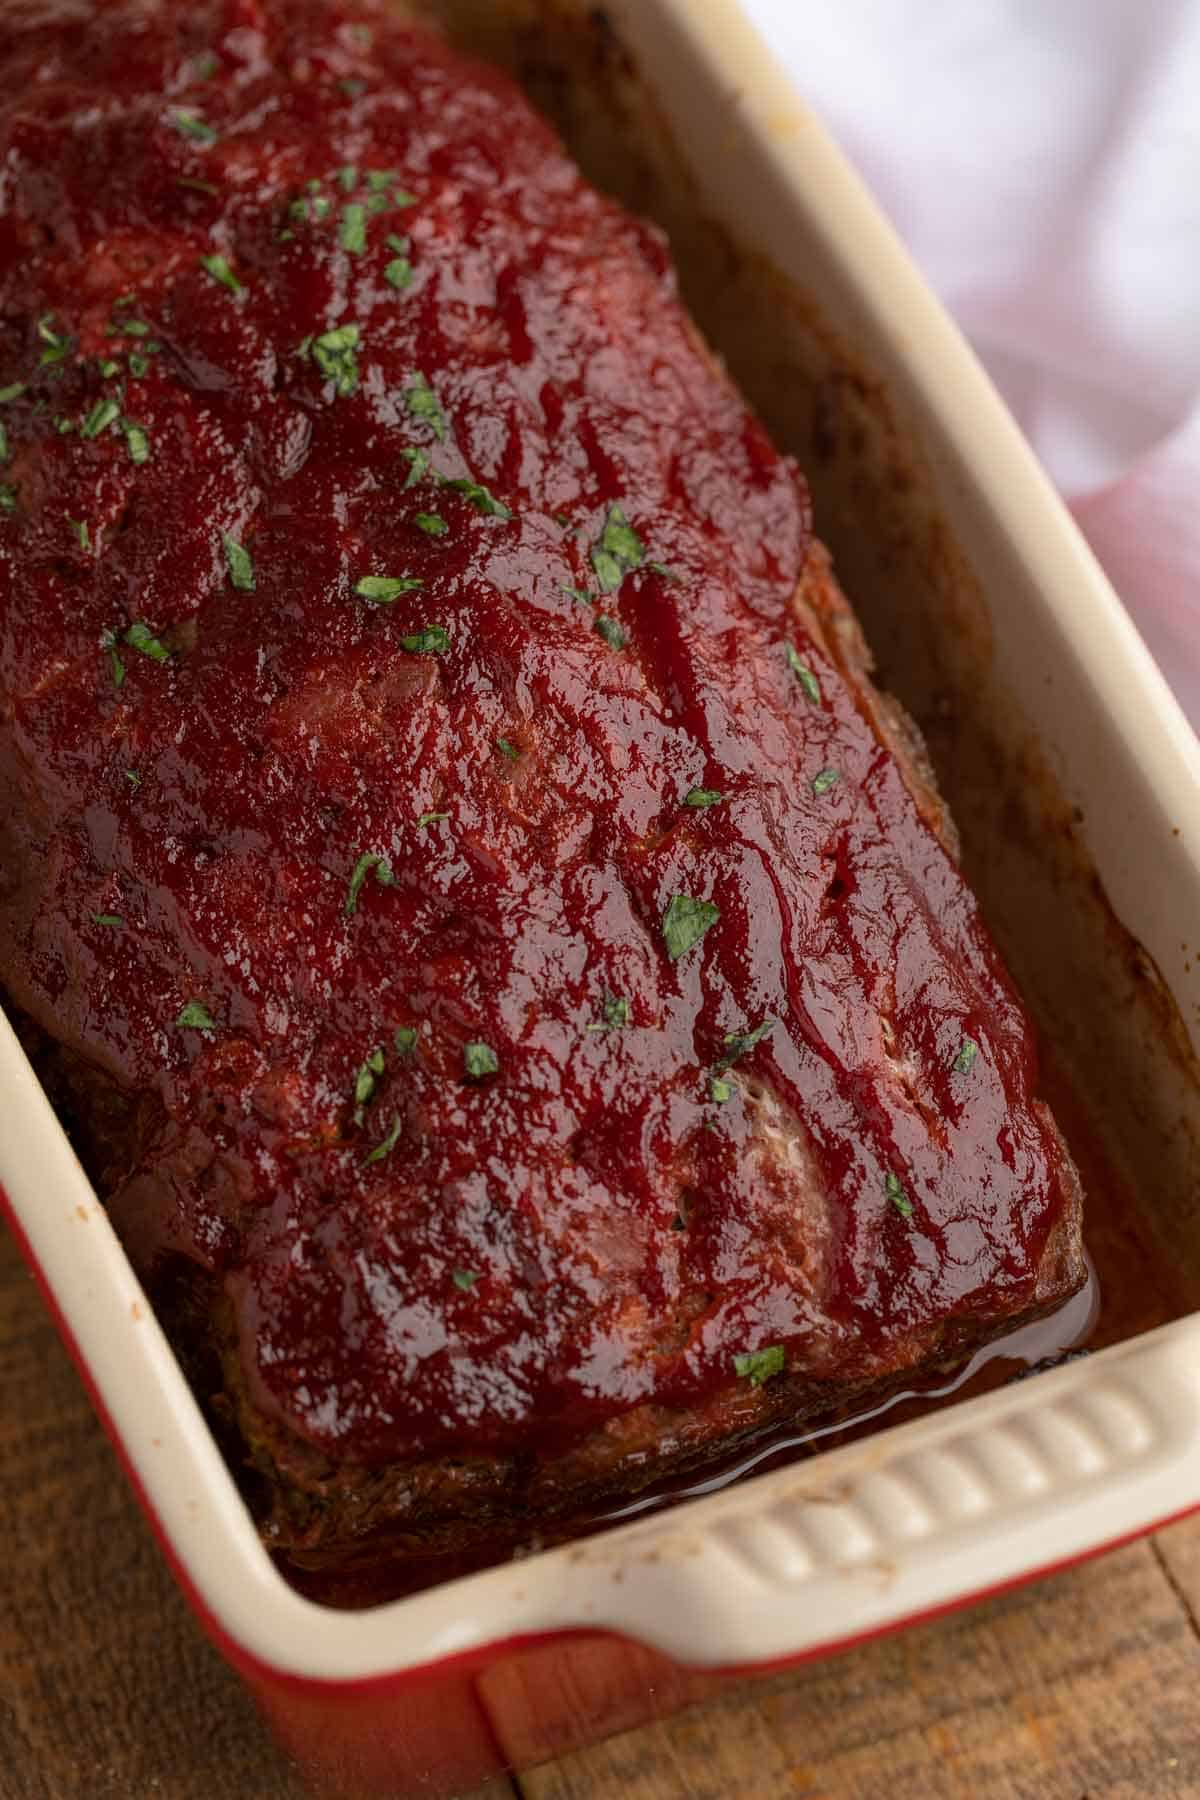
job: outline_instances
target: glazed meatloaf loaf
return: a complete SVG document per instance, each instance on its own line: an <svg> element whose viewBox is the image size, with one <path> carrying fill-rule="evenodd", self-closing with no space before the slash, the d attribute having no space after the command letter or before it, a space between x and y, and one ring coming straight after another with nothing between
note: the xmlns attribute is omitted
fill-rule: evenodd
<svg viewBox="0 0 1200 1800"><path fill-rule="evenodd" d="M663 237L591 188L511 83L371 0L9 0L0 10L0 978L126 1246L163 1312L273 1547L311 1565L406 1548L433 1551L577 1515L766 1430L862 1403L1061 1303L1083 1280L1078 1178L1040 1094L1032 1030L956 865L954 838L912 727L870 683L864 645L811 529L804 479L767 438L683 310Z"/></svg>

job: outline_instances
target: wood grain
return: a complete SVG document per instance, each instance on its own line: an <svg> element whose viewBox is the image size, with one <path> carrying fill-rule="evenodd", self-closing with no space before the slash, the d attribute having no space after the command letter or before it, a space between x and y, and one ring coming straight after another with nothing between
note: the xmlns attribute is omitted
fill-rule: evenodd
<svg viewBox="0 0 1200 1800"><path fill-rule="evenodd" d="M781 1677L734 1689L689 1711L477 1791L474 1800L719 1800L1200 1800L1200 1522L1186 1522L1092 1564L947 1620ZM242 1689L204 1640L170 1578L11 1241L0 1239L0 1501L8 1551L0 1568L0 1800L301 1800L303 1784L270 1743Z"/></svg>

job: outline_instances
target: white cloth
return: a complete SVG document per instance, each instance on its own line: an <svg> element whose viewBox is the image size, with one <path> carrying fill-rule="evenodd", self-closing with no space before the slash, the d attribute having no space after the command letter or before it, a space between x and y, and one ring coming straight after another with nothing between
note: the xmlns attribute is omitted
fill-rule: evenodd
<svg viewBox="0 0 1200 1800"><path fill-rule="evenodd" d="M1061 490L1195 725L1200 726L1200 0L748 0L741 2L876 194L933 286L963 327Z"/></svg>

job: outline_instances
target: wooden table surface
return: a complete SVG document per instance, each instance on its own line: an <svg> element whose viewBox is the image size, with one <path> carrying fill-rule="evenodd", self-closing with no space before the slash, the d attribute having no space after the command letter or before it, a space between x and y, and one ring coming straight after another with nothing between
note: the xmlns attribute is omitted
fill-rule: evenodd
<svg viewBox="0 0 1200 1800"><path fill-rule="evenodd" d="M1198 1519L963 1614L793 1673L748 1684L685 1713L480 1791L473 1800L833 1800L1152 1800L1200 1793L1200 1529ZM0 1562L0 1800L301 1800L303 1785L268 1741L247 1697L201 1635L165 1568L28 1276L6 1235L0 1238L0 1504L6 1551Z"/></svg>

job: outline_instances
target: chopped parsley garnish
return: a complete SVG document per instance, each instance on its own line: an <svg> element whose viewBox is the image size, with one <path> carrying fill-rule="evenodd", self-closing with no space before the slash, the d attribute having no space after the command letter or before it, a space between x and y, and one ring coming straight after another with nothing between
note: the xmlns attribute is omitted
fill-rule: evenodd
<svg viewBox="0 0 1200 1800"><path fill-rule="evenodd" d="M718 790L694 787L684 797L684 805L696 809L705 809L721 804L725 798L724 792Z"/></svg>
<svg viewBox="0 0 1200 1800"><path fill-rule="evenodd" d="M785 647L788 664L809 701L816 705L821 702L821 691L816 676L803 660L793 645L789 642Z"/></svg>
<svg viewBox="0 0 1200 1800"><path fill-rule="evenodd" d="M9 456L9 449L7 431L3 424L0 422L0 462L7 461Z"/></svg>
<svg viewBox="0 0 1200 1800"><path fill-rule="evenodd" d="M464 1044L464 1066L467 1079L478 1079L498 1073L500 1067L499 1060L495 1052L486 1042L473 1041Z"/></svg>
<svg viewBox="0 0 1200 1800"><path fill-rule="evenodd" d="M427 534L433 536L442 536L448 533L449 527L445 519L438 514L421 512L416 514L413 521L418 528Z"/></svg>
<svg viewBox="0 0 1200 1800"><path fill-rule="evenodd" d="M177 130L188 139L202 146L208 147L217 142L218 135L214 128L196 113L176 110L173 115L173 122Z"/></svg>
<svg viewBox="0 0 1200 1800"><path fill-rule="evenodd" d="M340 92L348 98L355 99L359 97L366 91L367 84L363 79L346 77L340 80L337 85Z"/></svg>
<svg viewBox="0 0 1200 1800"><path fill-rule="evenodd" d="M311 210L313 219L319 222L324 220L332 210L333 203L328 196L320 194L314 194L311 199Z"/></svg>
<svg viewBox="0 0 1200 1800"><path fill-rule="evenodd" d="M26 391L26 384L22 382L16 382L0 389L0 405L11 403Z"/></svg>
<svg viewBox="0 0 1200 1800"><path fill-rule="evenodd" d="M505 758L511 762L516 763L519 759L520 753L508 738L501 737L496 740L496 747Z"/></svg>
<svg viewBox="0 0 1200 1800"><path fill-rule="evenodd" d="M356 583L354 591L360 597L376 605L389 605L403 594L421 588L423 584L421 578L410 577L364 576Z"/></svg>
<svg viewBox="0 0 1200 1800"><path fill-rule="evenodd" d="M130 375L137 379L141 379L148 373L150 365L148 359L138 352L132 352L129 357L128 364Z"/></svg>
<svg viewBox="0 0 1200 1800"><path fill-rule="evenodd" d="M813 779L811 785L814 795L821 796L828 792L840 780L840 773L837 769L827 768L820 771Z"/></svg>
<svg viewBox="0 0 1200 1800"><path fill-rule="evenodd" d="M401 645L408 652L418 654L443 654L448 650L450 641L447 631L440 625L431 625L401 638Z"/></svg>
<svg viewBox="0 0 1200 1800"><path fill-rule="evenodd" d="M377 852L364 852L357 860L350 879L343 910L346 917L352 916L357 910L361 890L369 875L373 872L376 880L382 886L395 885L395 878L390 865L385 856Z"/></svg>
<svg viewBox="0 0 1200 1800"><path fill-rule="evenodd" d="M429 811L419 815L416 821L416 829L424 829L433 823L448 820L451 816L448 812L434 811Z"/></svg>
<svg viewBox="0 0 1200 1800"><path fill-rule="evenodd" d="M345 193L351 193L356 186L358 181L358 171L356 165L346 164L337 170L333 178Z"/></svg>
<svg viewBox="0 0 1200 1800"><path fill-rule="evenodd" d="M377 1047L367 1058L358 1070L355 1081L354 1096L356 1105L365 1106L374 1095L377 1084L377 1078L385 1072L385 1054L382 1047Z"/></svg>
<svg viewBox="0 0 1200 1800"><path fill-rule="evenodd" d="M217 196L221 190L214 184L197 178L183 177L177 179L176 185L182 188L199 192L209 196Z"/></svg>
<svg viewBox="0 0 1200 1800"><path fill-rule="evenodd" d="M464 1292L470 1292L480 1278L479 1272L471 1270L455 1269L452 1273L452 1280L456 1288Z"/></svg>
<svg viewBox="0 0 1200 1800"><path fill-rule="evenodd" d="M170 659L171 652L150 630L144 623L139 621L130 625L125 634L125 642L132 648L154 661L165 662Z"/></svg>
<svg viewBox="0 0 1200 1800"><path fill-rule="evenodd" d="M482 513L510 521L514 516L512 510L494 497L486 486L468 477L450 478L440 477L440 484L462 494Z"/></svg>
<svg viewBox="0 0 1200 1800"><path fill-rule="evenodd" d="M213 254L200 257L200 265L211 278L230 292L236 295L245 291L245 287L236 274L227 259L222 254Z"/></svg>
<svg viewBox="0 0 1200 1800"><path fill-rule="evenodd" d="M142 778L136 770L130 769L125 772L125 778L128 783L135 788L139 787L142 783Z"/></svg>
<svg viewBox="0 0 1200 1800"><path fill-rule="evenodd" d="M732 1099L735 1091L732 1083L723 1075L713 1072L709 1075L709 1090L711 1099L717 1103L725 1103Z"/></svg>
<svg viewBox="0 0 1200 1800"><path fill-rule="evenodd" d="M367 215L366 208L360 203L349 203L344 206L339 233L339 242L342 249L352 254L360 254L366 249L366 225Z"/></svg>
<svg viewBox="0 0 1200 1800"><path fill-rule="evenodd" d="M54 329L54 313L47 313L38 319L36 327L37 333L44 346L39 356L39 366L50 366L60 363L69 355L72 348L72 339Z"/></svg>
<svg viewBox="0 0 1200 1800"><path fill-rule="evenodd" d="M193 1029L203 1031L215 1030L215 1021L204 1004L197 1000L192 1000L185 1004L178 1016L175 1024L182 1029Z"/></svg>
<svg viewBox="0 0 1200 1800"><path fill-rule="evenodd" d="M409 473L403 485L402 491L406 491L423 479L429 469L430 461L428 454L424 449L416 447L405 447L400 453L410 464Z"/></svg>
<svg viewBox="0 0 1200 1800"><path fill-rule="evenodd" d="M444 441L446 434L445 418L436 394L423 373L417 371L412 383L404 392L403 396L407 409L411 416L429 423L438 441Z"/></svg>
<svg viewBox="0 0 1200 1800"><path fill-rule="evenodd" d="M114 688L119 689L124 684L126 669L117 647L117 640L114 634L106 633L101 641L101 646L108 655L112 679Z"/></svg>
<svg viewBox="0 0 1200 1800"><path fill-rule="evenodd" d="M334 383L337 396L348 396L356 391L359 375L355 351L360 344L361 334L357 323L347 323L324 333L314 339L311 346L311 353L322 374Z"/></svg>
<svg viewBox="0 0 1200 1800"><path fill-rule="evenodd" d="M620 651L628 644L628 637L618 621L607 615L598 615L594 622L594 630L614 650Z"/></svg>
<svg viewBox="0 0 1200 1800"><path fill-rule="evenodd" d="M720 918L720 909L715 904L687 895L673 895L669 901L662 917L661 926L666 949L671 960L677 960L698 943L707 931Z"/></svg>
<svg viewBox="0 0 1200 1800"><path fill-rule="evenodd" d="M15 513L17 505L17 491L11 484L0 484L0 513L11 514Z"/></svg>
<svg viewBox="0 0 1200 1800"><path fill-rule="evenodd" d="M628 1025L630 1020L630 1007L627 997L605 994L602 1001L602 1021L591 1022L585 1029L590 1033L599 1032L622 1028Z"/></svg>
<svg viewBox="0 0 1200 1800"><path fill-rule="evenodd" d="M951 1066L954 1073L964 1074L970 1072L979 1053L979 1047L976 1041L965 1036Z"/></svg>
<svg viewBox="0 0 1200 1800"><path fill-rule="evenodd" d="M580 604L587 605L597 605L597 598L586 590L568 586L564 586L561 591L568 597Z"/></svg>
<svg viewBox="0 0 1200 1800"><path fill-rule="evenodd" d="M370 191L380 191L388 188L398 179L399 171L390 169L369 169L364 172L364 181L366 188Z"/></svg>
<svg viewBox="0 0 1200 1800"><path fill-rule="evenodd" d="M253 563L249 552L227 532L222 531L221 540L231 585L236 589L243 591L254 591L256 583Z"/></svg>
<svg viewBox="0 0 1200 1800"><path fill-rule="evenodd" d="M113 423L120 415L120 406L115 398L106 397L97 402L80 427L80 436L85 439L95 439Z"/></svg>
<svg viewBox="0 0 1200 1800"><path fill-rule="evenodd" d="M127 449L131 462L138 466L145 463L150 459L150 448L149 439L144 427L134 421L124 420L120 425L125 437Z"/></svg>
<svg viewBox="0 0 1200 1800"><path fill-rule="evenodd" d="M137 319L111 320L108 327L108 335L120 335L138 338L149 338L151 328L148 323Z"/></svg>
<svg viewBox="0 0 1200 1800"><path fill-rule="evenodd" d="M716 1065L718 1072L726 1069L754 1048L771 1032L778 1023L778 1019L768 1016L749 1032L727 1034L724 1040L726 1052Z"/></svg>
<svg viewBox="0 0 1200 1800"><path fill-rule="evenodd" d="M363 1157L363 1167L380 1162L387 1158L395 1147L401 1133L401 1115L395 1114L391 1127L384 1139Z"/></svg>
<svg viewBox="0 0 1200 1800"><path fill-rule="evenodd" d="M734 1356L734 1369L738 1377L749 1381L752 1386L758 1387L786 1369L786 1356L782 1345L773 1345L763 1349Z"/></svg>
<svg viewBox="0 0 1200 1800"><path fill-rule="evenodd" d="M120 369L119 363L111 359L103 359L98 363L99 373L103 379L110 379L119 373Z"/></svg>
<svg viewBox="0 0 1200 1800"><path fill-rule="evenodd" d="M92 912L91 917L93 922L99 926L114 928L123 928L125 921L121 915Z"/></svg>
<svg viewBox="0 0 1200 1800"><path fill-rule="evenodd" d="M673 569L659 561L651 561L645 565L648 571L657 574L662 578L674 582L679 582L682 578Z"/></svg>
<svg viewBox="0 0 1200 1800"><path fill-rule="evenodd" d="M406 254L400 253L389 260L383 271L385 280L394 288L401 291L410 286L413 278L413 267ZM388 242L394 243L395 239Z"/></svg>
<svg viewBox="0 0 1200 1800"><path fill-rule="evenodd" d="M402 1056L409 1056L414 1052L418 1039L418 1033L416 1029L411 1027L396 1027L393 1040L396 1053Z"/></svg>
<svg viewBox="0 0 1200 1800"><path fill-rule="evenodd" d="M911 1219L913 1215L912 1203L898 1177L893 1172L887 1171L884 1184L886 1197L900 1214L906 1219Z"/></svg>
<svg viewBox="0 0 1200 1800"><path fill-rule="evenodd" d="M620 586L625 574L638 568L644 560L644 547L637 533L629 524L620 505L613 505L610 509L600 539L591 554L591 562L603 593L610 593Z"/></svg>
<svg viewBox="0 0 1200 1800"><path fill-rule="evenodd" d="M81 549L88 552L91 548L90 532L87 522L83 520L67 519Z"/></svg>

